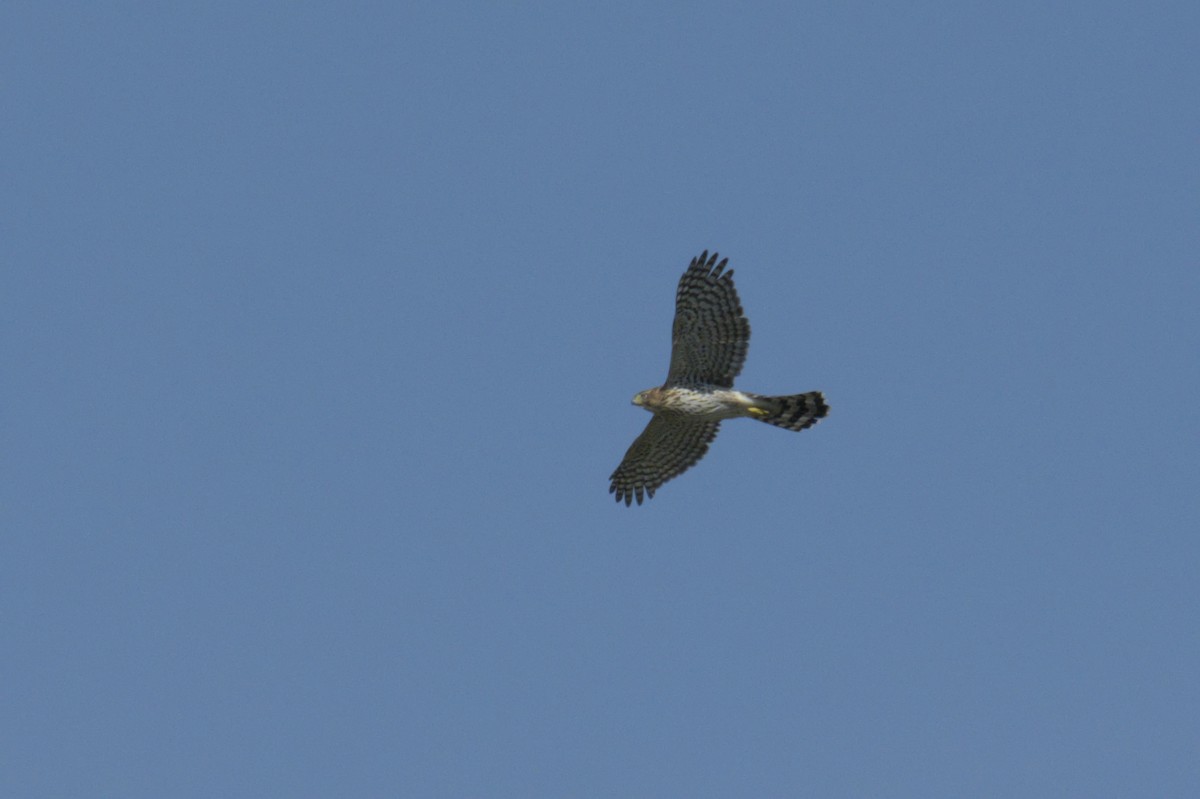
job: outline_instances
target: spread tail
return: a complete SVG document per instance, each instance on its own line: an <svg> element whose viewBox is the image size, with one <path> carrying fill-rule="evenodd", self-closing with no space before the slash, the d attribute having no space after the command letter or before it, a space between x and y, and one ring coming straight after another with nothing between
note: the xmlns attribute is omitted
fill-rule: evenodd
<svg viewBox="0 0 1200 799"><path fill-rule="evenodd" d="M750 410L750 416L763 422L794 431L800 431L812 426L819 420L827 415L829 409L820 392L810 392L802 394L772 397L757 395L750 395L755 401L755 407Z"/></svg>

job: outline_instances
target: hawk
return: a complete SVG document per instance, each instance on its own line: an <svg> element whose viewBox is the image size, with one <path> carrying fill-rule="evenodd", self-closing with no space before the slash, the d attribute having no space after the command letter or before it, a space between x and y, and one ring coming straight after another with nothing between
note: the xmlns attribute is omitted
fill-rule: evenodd
<svg viewBox="0 0 1200 799"><path fill-rule="evenodd" d="M828 408L820 391L786 396L762 396L732 389L734 378L740 373L747 354L750 329L732 280L733 270L725 270L728 261L706 251L692 261L678 283L669 370L664 386L641 391L631 401L654 414L643 433L635 440L610 478L610 492L628 507L635 498L639 505L663 484L687 470L705 454L723 419L748 417L793 431L805 430L827 415Z"/></svg>

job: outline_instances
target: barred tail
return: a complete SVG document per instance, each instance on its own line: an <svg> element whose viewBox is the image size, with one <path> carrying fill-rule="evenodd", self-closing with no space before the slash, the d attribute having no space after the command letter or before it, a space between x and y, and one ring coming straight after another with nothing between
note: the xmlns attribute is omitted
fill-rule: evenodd
<svg viewBox="0 0 1200 799"><path fill-rule="evenodd" d="M819 420L827 415L829 409L820 392L810 392L802 394L771 397L756 395L750 395L755 401L757 407L751 410L752 417L769 424L795 431L800 431L812 426Z"/></svg>

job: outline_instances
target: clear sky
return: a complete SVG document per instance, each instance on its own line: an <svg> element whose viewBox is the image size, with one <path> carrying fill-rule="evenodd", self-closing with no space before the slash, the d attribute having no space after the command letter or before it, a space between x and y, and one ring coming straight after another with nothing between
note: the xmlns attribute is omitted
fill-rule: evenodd
<svg viewBox="0 0 1200 799"><path fill-rule="evenodd" d="M1200 5L1193 2L817 3L6 3L0 15L0 235L4 420L0 550L0 795L16 797L772 797L1200 797ZM615 505L606 478L650 417L629 399L665 377L675 281L703 248L728 256L755 334L739 387L767 394L823 390L832 413L799 435L742 419L727 423L705 460L640 508Z"/></svg>

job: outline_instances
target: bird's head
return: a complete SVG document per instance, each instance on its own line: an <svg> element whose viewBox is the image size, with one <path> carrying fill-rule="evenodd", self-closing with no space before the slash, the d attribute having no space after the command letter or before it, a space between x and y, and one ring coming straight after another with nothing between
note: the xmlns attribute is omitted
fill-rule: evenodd
<svg viewBox="0 0 1200 799"><path fill-rule="evenodd" d="M632 399L632 404L639 406L644 406L645 402L645 396L646 392L642 391L637 393Z"/></svg>

